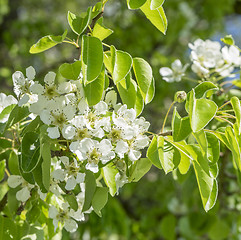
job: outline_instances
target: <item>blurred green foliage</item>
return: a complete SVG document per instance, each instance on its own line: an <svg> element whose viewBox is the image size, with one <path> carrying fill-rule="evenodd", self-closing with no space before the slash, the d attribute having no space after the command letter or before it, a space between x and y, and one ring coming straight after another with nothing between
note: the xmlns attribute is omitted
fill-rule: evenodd
<svg viewBox="0 0 241 240"><path fill-rule="evenodd" d="M63 239L160 239L172 240L177 239L188 239L192 240L205 239L217 240L228 239L240 239L241 235L241 204L240 189L233 174L227 176L226 171L232 168L230 156L225 151L221 162L219 179L220 185L218 201L215 207L207 214L203 210L197 184L192 171L183 176L178 172L166 175L154 168L140 182L126 185L122 190L118 198L111 199L103 210L103 217L99 218L94 212L85 223L80 224L80 231L72 235L64 232ZM178 84L169 84L163 81L158 72L160 67L169 65L176 57L183 61L188 59L187 43L199 38L206 39L219 31L225 35L225 17L240 11L240 1L230 0L166 0L164 6L169 24L166 37L156 30L140 11L129 11L124 0L109 0L104 15L104 24L114 30L114 34L107 39L107 44L113 44L118 49L129 52L133 57L139 56L150 62L153 68L156 80L156 96L153 102L147 106L143 115L151 122L153 130L159 130L165 114L177 90L189 90L194 86L186 82ZM11 74L17 70L24 71L27 66L32 65L38 73L37 80L41 79L49 70L56 71L61 62L71 62L78 57L78 50L73 46L59 46L38 55L30 55L29 50L30 46L43 36L50 34L61 35L67 27L66 16L68 10L77 14L98 1L91 0L70 1L58 0L53 1L45 0L0 0L0 72L1 92L12 92Z"/></svg>

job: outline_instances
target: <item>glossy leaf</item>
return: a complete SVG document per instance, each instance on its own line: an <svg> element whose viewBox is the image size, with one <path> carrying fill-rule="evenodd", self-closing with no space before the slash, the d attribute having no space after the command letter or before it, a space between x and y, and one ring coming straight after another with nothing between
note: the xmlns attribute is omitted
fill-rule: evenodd
<svg viewBox="0 0 241 240"><path fill-rule="evenodd" d="M210 94L208 93L215 91L213 90L218 90L218 88L215 84L211 82L206 81L204 82L203 82L198 85L194 88L195 92L195 97L197 98L201 98L205 97Z"/></svg>
<svg viewBox="0 0 241 240"><path fill-rule="evenodd" d="M138 58L134 58L133 61L133 68L138 85L140 88L141 93L144 100L146 104L150 102L153 99L154 95L154 85L153 87L154 81L151 67L144 59Z"/></svg>
<svg viewBox="0 0 241 240"><path fill-rule="evenodd" d="M71 26L72 31L78 35L81 35L85 30L89 24L91 20L91 17L92 7L89 7L84 18L77 16L69 11L67 17L70 28Z"/></svg>
<svg viewBox="0 0 241 240"><path fill-rule="evenodd" d="M218 107L215 102L212 101L208 99L195 99L194 93L194 89L191 93L190 97L189 108L189 113L190 117L191 125L193 132L197 132L203 129L214 117L217 111Z"/></svg>
<svg viewBox="0 0 241 240"><path fill-rule="evenodd" d="M217 197L218 191L217 179L212 178L202 169L198 163L194 161L193 164L200 193L204 209L206 210L204 211L208 211L215 205Z"/></svg>
<svg viewBox="0 0 241 240"><path fill-rule="evenodd" d="M22 136L23 136L28 132L32 132L36 131L35 132L39 130L37 129L41 128L39 127L43 125L43 123L38 115L34 120L33 120L22 130L21 135Z"/></svg>
<svg viewBox="0 0 241 240"><path fill-rule="evenodd" d="M2 161L0 161L0 181L2 181L4 177L5 173L6 161L4 160Z"/></svg>
<svg viewBox="0 0 241 240"><path fill-rule="evenodd" d="M35 168L40 160L40 155L39 138L39 134L34 132L27 132L24 136L22 140L21 149L20 163L21 167L24 172L28 173L35 169ZM31 149L34 145L34 149L33 150Z"/></svg>
<svg viewBox="0 0 241 240"><path fill-rule="evenodd" d="M92 204L92 206L97 215L101 217L101 211L106 204L108 200L108 188L104 187L97 187L95 193L93 197Z"/></svg>
<svg viewBox="0 0 241 240"><path fill-rule="evenodd" d="M50 140L46 133L46 130L47 126L45 125L43 125L40 130L40 153L43 160L42 165L42 170L43 176L42 174L43 184L47 191L48 190L50 185L50 177L51 159L51 153L50 144Z"/></svg>
<svg viewBox="0 0 241 240"><path fill-rule="evenodd" d="M11 173L11 174L16 175L20 175L19 167L19 163L17 153L16 155L15 151L12 151L9 156L8 163L8 167Z"/></svg>
<svg viewBox="0 0 241 240"><path fill-rule="evenodd" d="M132 66L132 57L126 52L125 52L118 50L115 49L114 46L111 46L112 62L113 65L112 68L113 69L111 73L112 73L112 77L115 84L116 84L127 76L128 72L129 73Z"/></svg>
<svg viewBox="0 0 241 240"><path fill-rule="evenodd" d="M231 103L234 111L235 112L237 127L238 125L238 131L240 135L241 133L241 111L240 100L236 97L232 97L231 99Z"/></svg>
<svg viewBox="0 0 241 240"><path fill-rule="evenodd" d="M58 36L50 35L43 37L35 44L30 48L29 52L32 54L34 54L42 52L51 48L63 42L67 34L67 30L62 34L64 35Z"/></svg>
<svg viewBox="0 0 241 240"><path fill-rule="evenodd" d="M154 10L162 6L165 0L151 0L150 9L153 10Z"/></svg>
<svg viewBox="0 0 241 240"><path fill-rule="evenodd" d="M71 80L77 80L79 77L81 70L81 61L75 61L74 63L68 64L70 63L65 63L60 66L59 69L60 74L65 78Z"/></svg>
<svg viewBox="0 0 241 240"><path fill-rule="evenodd" d="M172 124L173 136L174 141L177 142L181 141L185 139L189 136L192 131L190 124L190 120L189 117L187 117L181 118L175 107L173 114Z"/></svg>
<svg viewBox="0 0 241 240"><path fill-rule="evenodd" d="M84 35L82 39L81 55L82 69L83 76L84 82L85 85L96 79L99 75L102 69L103 63L103 49L101 41L98 38Z"/></svg>
<svg viewBox="0 0 241 240"><path fill-rule="evenodd" d="M166 174L169 172L173 171L178 166L180 162L181 156L179 152L173 145L168 142L164 140L164 137L160 136L158 138L158 152L160 160L162 167Z"/></svg>
<svg viewBox="0 0 241 240"><path fill-rule="evenodd" d="M218 162L220 155L220 143L215 135L211 133L207 132L205 133L206 135L208 146L207 153L207 157L210 162L213 163L213 164Z"/></svg>
<svg viewBox="0 0 241 240"><path fill-rule="evenodd" d="M135 162L130 171L130 174L129 181L138 182L150 169L152 165L151 161L147 158L141 158L141 159Z"/></svg>
<svg viewBox="0 0 241 240"><path fill-rule="evenodd" d="M146 1L147 0L127 0L127 4L129 9L137 9L141 7Z"/></svg>
<svg viewBox="0 0 241 240"><path fill-rule="evenodd" d="M105 73L104 69L103 69L99 76L93 81L89 83L84 86L84 90L86 99L90 107L98 103L102 98L104 90L105 84Z"/></svg>
<svg viewBox="0 0 241 240"><path fill-rule="evenodd" d="M68 194L64 196L64 198L69 204L71 208L75 211L79 210L78 209L78 203L76 199L75 195L71 194Z"/></svg>
<svg viewBox="0 0 241 240"><path fill-rule="evenodd" d="M96 189L96 180L94 175L91 171L87 170L86 172L85 181L85 199L84 204L82 210L83 212L87 210L91 207L91 203Z"/></svg>
<svg viewBox="0 0 241 240"><path fill-rule="evenodd" d="M5 130L6 130L11 127L18 122L19 122L27 117L30 113L28 107L19 107L17 104L13 109L10 114L7 122L5 126Z"/></svg>
<svg viewBox="0 0 241 240"><path fill-rule="evenodd" d="M10 113L16 105L17 104L14 104L10 105L4 108L0 113L0 120L3 120L4 119L6 115L10 114Z"/></svg>
<svg viewBox="0 0 241 240"><path fill-rule="evenodd" d="M154 10L151 10L151 0L147 0L144 5L139 8L142 10L142 11L155 27L164 34L166 33L167 27L167 19L165 15L165 13L162 7L162 6Z"/></svg>
<svg viewBox="0 0 241 240"><path fill-rule="evenodd" d="M162 166L159 158L158 149L158 138L157 136L153 136L153 138L151 144L150 144L148 149L147 152L147 156L149 160L153 163L153 165L160 169L162 169Z"/></svg>
<svg viewBox="0 0 241 240"><path fill-rule="evenodd" d="M102 41L113 33L113 30L106 28L103 24L103 17L101 17L96 23L94 27L92 32L92 36L96 37L100 39Z"/></svg>
<svg viewBox="0 0 241 240"><path fill-rule="evenodd" d="M110 164L107 165L101 169L102 175L107 186L108 186L110 194L112 195L110 196L114 196L115 195L117 190L116 186L115 177L118 172L118 171L115 167Z"/></svg>

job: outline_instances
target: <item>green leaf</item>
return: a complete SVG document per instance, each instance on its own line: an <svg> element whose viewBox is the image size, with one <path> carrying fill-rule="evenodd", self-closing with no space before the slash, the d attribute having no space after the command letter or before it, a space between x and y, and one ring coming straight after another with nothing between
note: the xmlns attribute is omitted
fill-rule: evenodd
<svg viewBox="0 0 241 240"><path fill-rule="evenodd" d="M64 199L68 202L71 208L75 211L79 210L78 209L78 203L74 194L66 194L68 195L64 195Z"/></svg>
<svg viewBox="0 0 241 240"><path fill-rule="evenodd" d="M214 117L218 109L218 107L215 102L212 101L208 99L196 99L194 95L194 89L191 93L190 97L189 108L189 112L191 125L193 132L197 132L204 128Z"/></svg>
<svg viewBox="0 0 241 240"><path fill-rule="evenodd" d="M192 131L190 124L190 120L189 117L187 117L181 118L175 107L174 110L173 115L172 122L173 138L175 142L177 142L181 141L185 139L189 136Z"/></svg>
<svg viewBox="0 0 241 240"><path fill-rule="evenodd" d="M108 200L108 188L104 187L97 187L93 197L92 204L92 206L97 215L101 217L101 211L106 204Z"/></svg>
<svg viewBox="0 0 241 240"><path fill-rule="evenodd" d="M118 172L118 171L115 167L110 164L107 165L101 169L101 172L105 182L109 189L109 191L112 197L113 196L114 196L117 190L116 187L115 177Z"/></svg>
<svg viewBox="0 0 241 240"><path fill-rule="evenodd" d="M10 105L6 107L1 111L0 116L0 120L2 120L6 115L10 114L10 113L16 105L17 104L14 104Z"/></svg>
<svg viewBox="0 0 241 240"><path fill-rule="evenodd" d="M132 59L131 55L125 52L118 50L116 50L114 46L111 46L112 62L112 72L111 72L114 83L116 84L120 81L125 78L130 71L132 64Z"/></svg>
<svg viewBox="0 0 241 240"><path fill-rule="evenodd" d="M16 151L11 151L8 161L8 167L11 173L11 174L16 175L20 175L19 164L18 157L16 153L14 152Z"/></svg>
<svg viewBox="0 0 241 240"><path fill-rule="evenodd" d="M218 90L218 87L214 84L211 82L210 82L207 81L203 82L198 85L194 88L195 92L195 97L198 98L202 98L206 97L209 93L215 91L213 90Z"/></svg>
<svg viewBox="0 0 241 240"><path fill-rule="evenodd" d="M132 79L131 78L129 88L126 88L126 80L124 79L117 83L117 88L120 95L121 99L124 105L125 104L126 104L128 108L133 108L135 107L137 91L137 87L136 82Z"/></svg>
<svg viewBox="0 0 241 240"><path fill-rule="evenodd" d="M96 3L93 7L91 17L92 19L96 17L98 14L102 12L103 4L100 2Z"/></svg>
<svg viewBox="0 0 241 240"><path fill-rule="evenodd" d="M162 7L162 6L154 10L151 10L151 0L147 0L144 5L143 4L140 8L142 11L155 27L164 34L166 33L167 27L167 19L165 15L165 13Z"/></svg>
<svg viewBox="0 0 241 240"><path fill-rule="evenodd" d="M172 240L176 239L176 232L175 234L176 223L177 221L175 216L171 214L169 214L161 219L160 230L161 228L161 234L164 238L164 239L168 240Z"/></svg>
<svg viewBox="0 0 241 240"><path fill-rule="evenodd" d="M103 24L103 17L101 17L96 23L94 27L92 32L92 36L96 37L100 39L102 41L113 33L114 32L110 29L106 28Z"/></svg>
<svg viewBox="0 0 241 240"><path fill-rule="evenodd" d="M216 179L212 178L202 169L198 163L194 161L193 164L200 193L204 209L206 210L204 211L208 211L215 205L217 197L218 191L218 187Z"/></svg>
<svg viewBox="0 0 241 240"><path fill-rule="evenodd" d="M136 115L139 116L142 112L144 108L144 100L141 94L140 88L141 87L137 86L137 92L135 105L134 109L136 110Z"/></svg>
<svg viewBox="0 0 241 240"><path fill-rule="evenodd" d="M77 35L81 35L85 30L89 24L91 20L92 7L89 7L84 18L77 16L69 11L67 17L69 25L75 34L76 33Z"/></svg>
<svg viewBox="0 0 241 240"><path fill-rule="evenodd" d="M204 130L200 130L199 132L193 133L193 134L197 141L199 145L202 152L203 156L205 156L207 152L208 145L206 137Z"/></svg>
<svg viewBox="0 0 241 240"><path fill-rule="evenodd" d="M41 209L38 203L35 203L30 210L28 210L26 214L26 218L29 224L30 223L35 223L38 219L41 213Z"/></svg>
<svg viewBox="0 0 241 240"><path fill-rule="evenodd" d="M154 95L154 78L153 78L151 66L143 59L139 58L134 58L133 61L133 68L138 85L139 85L142 96L146 104L148 103L153 99Z"/></svg>
<svg viewBox="0 0 241 240"><path fill-rule="evenodd" d="M79 77L81 70L81 61L75 61L75 62L71 64L67 63L62 64L59 68L59 71L62 76L67 79L73 80L77 80Z"/></svg>
<svg viewBox="0 0 241 240"><path fill-rule="evenodd" d="M235 42L232 36L233 35L227 35L223 38L221 38L221 41L228 45L235 45Z"/></svg>
<svg viewBox="0 0 241 240"><path fill-rule="evenodd" d="M22 130L21 135L22 136L23 136L28 132L34 132L34 131L36 132L40 127L41 125L42 127L43 123L38 115L34 120L33 120Z"/></svg>
<svg viewBox="0 0 241 240"><path fill-rule="evenodd" d="M42 165L42 174L43 172L42 178L44 187L48 190L50 185L50 176L51 158L50 140L49 137L47 135L46 131L47 127L48 126L44 125L40 128L40 153L43 160Z"/></svg>
<svg viewBox="0 0 241 240"><path fill-rule="evenodd" d="M51 48L63 42L67 34L67 30L60 36L49 35L41 38L38 42L31 47L29 51L32 54L34 54L42 52Z"/></svg>
<svg viewBox="0 0 241 240"><path fill-rule="evenodd" d="M181 156L179 152L173 145L166 141L165 141L164 137L160 136L159 136L157 140L158 142L158 152L160 160L162 167L166 174L174 170L178 166L180 162Z"/></svg>
<svg viewBox="0 0 241 240"><path fill-rule="evenodd" d="M137 9L141 7L146 1L147 0L127 0L127 4L129 9Z"/></svg>
<svg viewBox="0 0 241 240"><path fill-rule="evenodd" d="M153 10L157 9L162 6L165 0L151 0L151 2L150 9Z"/></svg>
<svg viewBox="0 0 241 240"><path fill-rule="evenodd" d="M208 146L207 153L207 157L209 161L210 162L214 164L218 162L220 154L220 143L215 135L211 133L207 132L205 133L206 135Z"/></svg>
<svg viewBox="0 0 241 240"><path fill-rule="evenodd" d="M102 43L98 38L84 35L82 38L81 57L82 66L82 70L84 82L85 85L94 80L98 77L102 69L103 63L103 50Z"/></svg>
<svg viewBox="0 0 241 240"><path fill-rule="evenodd" d="M24 136L22 140L21 148L20 165L23 171L27 173L32 172L35 168L40 160L41 156L40 155L39 138L39 134L38 134L34 132L27 132ZM34 150L31 150L31 147L34 146Z"/></svg>
<svg viewBox="0 0 241 240"><path fill-rule="evenodd" d="M4 160L2 161L0 161L0 182L3 180L5 173L6 161Z"/></svg>
<svg viewBox="0 0 241 240"><path fill-rule="evenodd" d="M10 114L7 122L5 126L5 131L9 128L11 127L18 122L19 122L27 117L30 113L28 107L19 107L17 104L13 109Z"/></svg>
<svg viewBox="0 0 241 240"><path fill-rule="evenodd" d="M159 158L158 149L158 143L157 138L158 138L157 136L153 136L153 138L151 144L150 144L148 149L147 152L147 156L148 158L157 168L162 169L162 166Z"/></svg>
<svg viewBox="0 0 241 240"><path fill-rule="evenodd" d="M151 161L147 158L141 158L141 159L135 162L132 166L130 170L130 174L129 181L134 182L138 182L150 169L152 165Z"/></svg>
<svg viewBox="0 0 241 240"><path fill-rule="evenodd" d="M241 111L240 100L236 97L235 96L231 98L231 102L233 109L235 113L237 126L238 126L238 132L240 136L241 132Z"/></svg>
<svg viewBox="0 0 241 240"><path fill-rule="evenodd" d="M91 171L87 170L86 172L85 181L85 199L84 204L82 210L83 212L87 210L91 207L91 203L96 189L96 180L94 175Z"/></svg>
<svg viewBox="0 0 241 240"><path fill-rule="evenodd" d="M40 188L40 189L43 193L47 193L48 192L45 187L43 183L43 179L42 175L43 176L42 166L43 160L41 156L40 162L39 160L37 167L36 165L36 167L32 172L34 179L37 184Z"/></svg>
<svg viewBox="0 0 241 240"><path fill-rule="evenodd" d="M87 84L84 87L85 96L89 106L92 106L98 103L102 98L104 90L105 84L105 73L104 69L103 69L99 76L93 81Z"/></svg>
<svg viewBox="0 0 241 240"><path fill-rule="evenodd" d="M229 239L229 238L231 231L231 230L228 224L227 223L225 217L223 220L219 219L213 223L210 227L208 233L208 237L209 235L210 240L222 240Z"/></svg>

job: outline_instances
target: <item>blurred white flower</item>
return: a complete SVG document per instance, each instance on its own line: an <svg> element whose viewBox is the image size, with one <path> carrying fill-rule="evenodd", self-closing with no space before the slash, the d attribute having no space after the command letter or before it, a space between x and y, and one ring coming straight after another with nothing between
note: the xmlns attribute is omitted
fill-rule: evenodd
<svg viewBox="0 0 241 240"><path fill-rule="evenodd" d="M185 74L185 72L188 66L188 64L187 64L183 66L180 60L178 59L171 64L171 68L165 67L160 68L159 72L160 74L166 82L177 82L181 81L181 79Z"/></svg>

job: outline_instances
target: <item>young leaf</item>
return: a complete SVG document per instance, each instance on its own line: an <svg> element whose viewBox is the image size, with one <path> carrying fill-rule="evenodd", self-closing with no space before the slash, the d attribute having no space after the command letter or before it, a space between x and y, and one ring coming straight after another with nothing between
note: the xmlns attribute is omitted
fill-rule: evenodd
<svg viewBox="0 0 241 240"><path fill-rule="evenodd" d="M220 143L215 135L211 133L207 132L206 131L207 144L208 142L207 157L208 161L213 164L217 163L218 160L220 156Z"/></svg>
<svg viewBox="0 0 241 240"><path fill-rule="evenodd" d="M43 160L42 165L42 174L43 172L42 178L44 187L48 190L50 185L50 176L51 158L50 140L46 133L47 126L45 125L43 125L40 129L40 153Z"/></svg>
<svg viewBox="0 0 241 240"><path fill-rule="evenodd" d="M109 189L109 191L112 197L113 196L114 196L116 192L116 186L115 177L118 172L118 171L115 167L110 164L107 165L101 169L101 172L105 182Z"/></svg>
<svg viewBox="0 0 241 240"><path fill-rule="evenodd" d="M91 20L91 17L92 7L90 7L87 9L86 16L83 18L77 16L69 11L67 17L69 25L75 34L76 33L77 35L81 35L85 30L89 24Z"/></svg>
<svg viewBox="0 0 241 240"><path fill-rule="evenodd" d="M153 10L157 9L162 6L165 0L151 0L151 2L150 9Z"/></svg>
<svg viewBox="0 0 241 240"><path fill-rule="evenodd" d="M175 107L174 109L172 122L173 138L175 142L177 142L181 141L187 138L190 134L192 132L190 124L190 120L189 117L187 117L181 118L179 114L176 109Z"/></svg>
<svg viewBox="0 0 241 240"><path fill-rule="evenodd" d="M4 161L0 161L0 181L2 181L4 177L5 174L6 160L2 160Z"/></svg>
<svg viewBox="0 0 241 240"><path fill-rule="evenodd" d="M150 66L144 59L138 58L134 58L133 61L133 68L138 85L139 85L142 96L146 104L150 102L153 98L154 94L154 90L153 87L154 81L152 73L152 70ZM150 91L150 88L152 88L152 91Z"/></svg>
<svg viewBox="0 0 241 240"><path fill-rule="evenodd" d="M143 4L140 8L142 11L155 27L164 34L166 33L167 27L167 19L165 15L165 13L162 7L162 6L154 10L151 10L151 0L147 0L144 5Z"/></svg>
<svg viewBox="0 0 241 240"><path fill-rule="evenodd" d="M137 9L141 7L146 1L147 0L127 0L127 4L129 9Z"/></svg>
<svg viewBox="0 0 241 240"><path fill-rule="evenodd" d="M241 132L241 110L240 101L237 97L233 97L231 98L231 102L234 112L235 112L236 120L238 128L238 132L240 136Z"/></svg>
<svg viewBox="0 0 241 240"><path fill-rule="evenodd" d="M129 181L138 182L150 169L152 165L151 161L147 158L141 158L140 160L136 161L130 170L130 174Z"/></svg>
<svg viewBox="0 0 241 240"><path fill-rule="evenodd" d="M39 138L39 134L34 132L27 132L24 136L22 140L21 148L20 165L23 171L26 173L32 172L35 168L40 160L41 156L40 157ZM33 150L30 148L34 147L34 149Z"/></svg>
<svg viewBox="0 0 241 240"><path fill-rule="evenodd" d="M139 116L142 112L144 108L144 100L141 94L140 88L141 87L137 86L137 92L135 105L134 109L136 110L136 115Z"/></svg>
<svg viewBox="0 0 241 240"><path fill-rule="evenodd" d="M34 54L42 52L51 48L63 42L67 34L67 30L60 36L49 35L41 38L38 42L31 47L29 51L32 54Z"/></svg>
<svg viewBox="0 0 241 240"><path fill-rule="evenodd" d="M160 160L162 167L166 174L172 171L178 166L180 162L181 156L179 152L173 145L166 141L165 141L164 137L160 136L158 138L158 152Z"/></svg>
<svg viewBox="0 0 241 240"><path fill-rule="evenodd" d="M93 81L89 83L84 86L84 90L86 99L90 107L98 103L102 98L103 92L104 92L105 80L105 73L104 69L103 69L99 76Z"/></svg>
<svg viewBox="0 0 241 240"><path fill-rule="evenodd" d="M67 79L72 80L77 80L79 77L81 70L81 61L75 61L75 62L71 64L67 63L62 64L59 68L59 71L62 76Z"/></svg>
<svg viewBox="0 0 241 240"><path fill-rule="evenodd" d="M128 90L126 87L126 80L124 79L117 83L117 88L120 95L121 99L124 105L125 104L126 104L128 108L133 108L135 107L136 99L137 89L136 82L132 79L130 80L130 84Z"/></svg>
<svg viewBox="0 0 241 240"><path fill-rule="evenodd" d="M204 209L206 210L204 211L209 211L215 204L217 198L218 190L217 180L213 178L210 177L199 165L199 164L194 161L193 164L200 193Z"/></svg>
<svg viewBox="0 0 241 240"><path fill-rule="evenodd" d="M101 217L101 211L102 209L106 204L108 200L108 188L104 187L97 187L93 197L92 204L92 206L97 215Z"/></svg>
<svg viewBox="0 0 241 240"><path fill-rule="evenodd" d="M213 118L215 115L217 111L218 107L214 101L207 99L195 99L194 92L193 94L194 89L191 93L190 97L189 108L189 112L191 125L193 132L197 132L204 128Z"/></svg>
<svg viewBox="0 0 241 240"><path fill-rule="evenodd" d="M132 57L128 53L118 50L115 49L114 46L111 46L111 50L113 61L113 68L112 77L115 84L116 84L120 81L125 78L130 71L132 64Z"/></svg>
<svg viewBox="0 0 241 240"><path fill-rule="evenodd" d="M85 181L85 197L84 204L82 210L83 212L87 210L91 207L91 203L96 189L96 180L94 175L91 171L87 170L86 172Z"/></svg>
<svg viewBox="0 0 241 240"><path fill-rule="evenodd" d="M113 30L106 28L103 24L103 17L101 17L96 23L94 27L92 32L92 36L96 37L100 39L102 41L113 33Z"/></svg>
<svg viewBox="0 0 241 240"><path fill-rule="evenodd" d="M4 119L6 115L10 114L10 113L16 105L17 104L14 104L10 105L4 108L0 113L0 120L3 120Z"/></svg>
<svg viewBox="0 0 241 240"><path fill-rule="evenodd" d="M28 107L19 107L17 104L13 109L10 114L7 122L5 126L5 131L9 128L11 127L18 122L19 122L25 118L30 114Z"/></svg>
<svg viewBox="0 0 241 240"><path fill-rule="evenodd" d="M98 38L84 35L82 38L81 57L82 66L82 70L84 82L85 85L96 79L99 75L102 69L103 63L103 49L101 41Z"/></svg>
<svg viewBox="0 0 241 240"><path fill-rule="evenodd" d="M38 115L34 120L33 120L25 127L21 133L21 136L23 136L28 132L34 132L34 131L36 132L39 128L39 127L43 125L43 123Z"/></svg>
<svg viewBox="0 0 241 240"><path fill-rule="evenodd" d="M195 97L198 98L203 98L211 92L215 91L213 90L218 90L218 87L214 84L211 82L205 81L207 82L203 82L198 85L194 88L195 92Z"/></svg>
<svg viewBox="0 0 241 240"><path fill-rule="evenodd" d="M11 174L16 175L20 175L19 167L19 163L17 154L13 151L12 151L9 156L8 162L8 166L11 173Z"/></svg>
<svg viewBox="0 0 241 240"><path fill-rule="evenodd" d="M75 211L79 210L78 209L78 203L74 194L66 194L68 195L64 195L64 199L68 202L71 208Z"/></svg>
<svg viewBox="0 0 241 240"><path fill-rule="evenodd" d="M159 158L158 149L158 143L157 138L158 138L157 136L153 136L153 138L151 144L150 144L148 149L147 152L147 156L148 158L157 168L162 169L162 166Z"/></svg>

